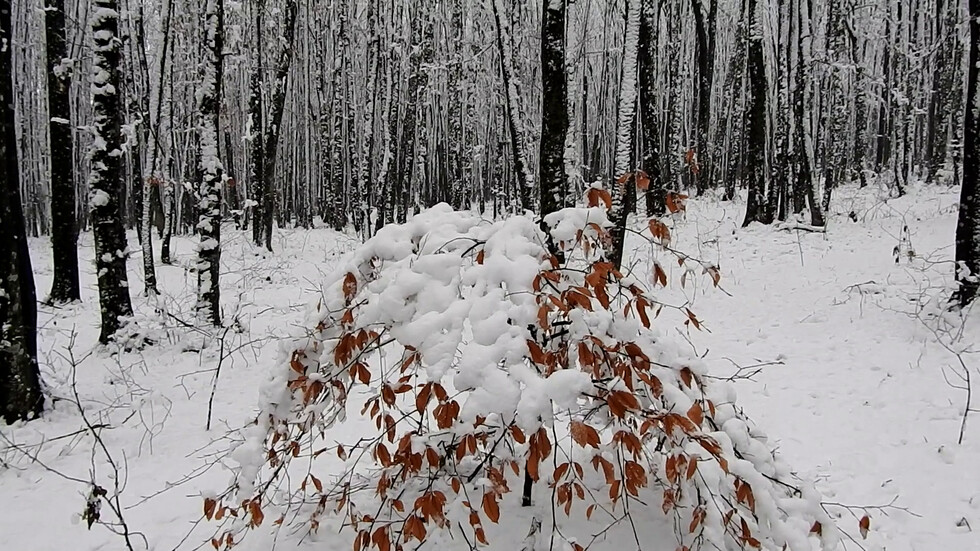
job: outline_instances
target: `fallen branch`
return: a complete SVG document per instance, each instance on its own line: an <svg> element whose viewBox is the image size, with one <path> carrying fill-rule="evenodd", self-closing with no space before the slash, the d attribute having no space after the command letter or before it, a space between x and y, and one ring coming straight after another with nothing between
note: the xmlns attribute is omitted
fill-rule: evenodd
<svg viewBox="0 0 980 551"><path fill-rule="evenodd" d="M773 225L774 229L778 230L789 231L799 230L817 233L826 233L826 226L816 226L800 223L780 222Z"/></svg>

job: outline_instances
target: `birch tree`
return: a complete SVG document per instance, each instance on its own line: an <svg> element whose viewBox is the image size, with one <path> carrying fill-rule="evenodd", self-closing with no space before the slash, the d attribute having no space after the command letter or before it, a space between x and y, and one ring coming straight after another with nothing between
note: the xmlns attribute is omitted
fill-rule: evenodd
<svg viewBox="0 0 980 551"><path fill-rule="evenodd" d="M613 225L611 236L612 242L609 261L618 269L621 265L625 238L626 220L631 209L630 198L635 198L634 178L632 174L634 123L636 104L637 51L639 42L640 12L638 0L627 0L625 33L623 48L623 63L619 94L615 167L616 186L612 194L612 204L608 214Z"/></svg>
<svg viewBox="0 0 980 551"><path fill-rule="evenodd" d="M220 270L221 236L221 195L223 184L223 167L218 155L219 123L222 92L224 25L224 9L223 0L208 0L205 15L205 43L208 55L204 68L202 88L199 92L200 142L200 169L202 176L198 193L197 203L199 218L197 225L199 240L197 253L198 289L198 301L197 308L200 318L216 326L221 325L219 276Z"/></svg>

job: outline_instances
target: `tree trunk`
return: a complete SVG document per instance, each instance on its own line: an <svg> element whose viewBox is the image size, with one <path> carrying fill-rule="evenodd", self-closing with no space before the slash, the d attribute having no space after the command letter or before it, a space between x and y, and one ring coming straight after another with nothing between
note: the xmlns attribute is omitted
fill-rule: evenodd
<svg viewBox="0 0 980 551"><path fill-rule="evenodd" d="M54 268L52 288L48 300L54 304L80 300L74 179L72 122L70 94L71 70L67 50L64 0L49 0L45 10L45 25L48 99L52 228L52 240Z"/></svg>
<svg viewBox="0 0 980 551"><path fill-rule="evenodd" d="M641 168L648 176L649 186L645 193L646 213L649 216L663 215L666 211L665 196L666 192L660 173L660 144L661 136L659 129L656 84L658 48L655 34L657 27L656 13L658 6L654 0L641 0L640 11L639 45L644 50L639 58L639 96L643 150Z"/></svg>
<svg viewBox="0 0 980 551"><path fill-rule="evenodd" d="M955 257L958 268L956 276L960 286L954 298L963 307L969 305L976 296L980 285L980 111L980 92L978 88L978 65L980 61L980 0L969 0L969 59L967 77L967 95L963 150L963 175L956 233Z"/></svg>
<svg viewBox="0 0 980 551"><path fill-rule="evenodd" d="M624 248L626 223L630 206L626 185L635 185L635 180L632 175L633 141L636 108L637 60L640 20L640 6L637 0L628 0L627 6L623 61L619 94L615 167L616 186L612 193L612 207L609 214L610 221L614 224L611 230L611 249L608 253L608 259L618 270L621 266Z"/></svg>
<svg viewBox="0 0 980 551"><path fill-rule="evenodd" d="M252 200L252 239L255 244L261 246L265 227L263 211L264 207L264 160L265 162L263 123L263 103L262 90L264 83L263 52L263 32L264 0L259 0L254 7L255 11L255 58L250 80L250 91L248 103L249 131L249 194Z"/></svg>
<svg viewBox="0 0 980 551"><path fill-rule="evenodd" d="M202 174L197 200L198 214L197 232L199 237L197 270L198 274L198 298L197 309L200 319L216 326L221 326L219 277L220 269L220 253L221 197L223 178L223 168L218 154L219 118L222 94L224 13L222 0L208 0L205 15L205 45L208 55L205 63L199 105L200 129L200 170Z"/></svg>
<svg viewBox="0 0 980 551"><path fill-rule="evenodd" d="M763 52L763 44L756 0L747 0L748 4L747 15L753 28L748 43L748 73L749 91L748 104L747 139L745 159L748 183L748 195L745 218L743 222L743 227L753 222L772 223L772 216L766 200L767 176L765 167L766 161L765 151L767 138L766 127L766 114L767 82Z"/></svg>
<svg viewBox="0 0 980 551"><path fill-rule="evenodd" d="M122 160L122 109L118 92L121 82L119 73L120 61L120 43L118 29L118 4L116 0L95 0L92 33L94 40L92 103L95 143L91 150L91 169L89 181L101 315L101 331L99 340L105 345L120 328L124 319L133 313L129 292L126 262L128 251L126 235L123 227L119 202L124 184Z"/></svg>
<svg viewBox="0 0 980 551"><path fill-rule="evenodd" d="M520 104L520 93L514 72L513 45L509 21L498 5L499 0L491 0L496 27L502 82L506 99L505 103L510 134L515 176L520 193L521 205L522 210L534 210L534 183L530 172L529 141Z"/></svg>
<svg viewBox="0 0 980 551"><path fill-rule="evenodd" d="M544 2L542 17L541 58L542 68L542 113L539 169L540 193L540 214L542 218L567 206L569 197L568 182L564 168L564 153L569 124L567 106L567 90L565 64L565 38L566 3L562 0Z"/></svg>
<svg viewBox="0 0 980 551"><path fill-rule="evenodd" d="M36 295L20 194L20 173L16 142L12 62L12 8L10 0L0 0L0 67L0 178L0 216L4 221L4 231L0 232L0 414L7 423L35 418L42 412L43 405L37 360L37 346Z"/></svg>
<svg viewBox="0 0 980 551"><path fill-rule="evenodd" d="M265 129L263 150L264 158L262 165L263 218L265 245L268 251L272 251L272 234L275 206L275 188L274 183L277 152L282 121L289 68L292 57L297 7L295 0L286 0L286 9L283 48L279 56L275 77L270 118L270 123Z"/></svg>

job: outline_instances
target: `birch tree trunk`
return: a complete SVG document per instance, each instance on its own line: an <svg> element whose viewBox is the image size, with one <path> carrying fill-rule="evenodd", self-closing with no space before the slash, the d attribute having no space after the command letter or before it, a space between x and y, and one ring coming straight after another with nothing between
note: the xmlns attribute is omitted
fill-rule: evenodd
<svg viewBox="0 0 980 551"><path fill-rule="evenodd" d="M522 210L534 210L534 182L530 172L529 140L520 103L520 92L515 73L513 40L509 20L499 5L500 0L491 0L497 31L497 42L501 67L501 74L506 100L505 104L510 134L515 176L520 193L521 205Z"/></svg>
<svg viewBox="0 0 980 551"><path fill-rule="evenodd" d="M616 185L612 194L612 204L608 216L613 224L611 231L612 244L608 259L618 270L621 266L625 237L625 229L629 211L627 187L635 185L632 174L633 142L636 107L637 56L640 22L640 6L637 0L627 0L626 23L623 50L623 61L618 102L617 133L614 174L616 179Z"/></svg>
<svg viewBox="0 0 980 551"><path fill-rule="evenodd" d="M223 0L208 0L205 15L205 45L207 53L199 99L200 170L202 174L197 200L198 214L197 232L199 237L197 253L198 287L198 298L197 309L200 319L216 326L221 326L219 277L220 269L220 255L221 195L223 179L223 168L218 154L219 120L222 92L224 15Z"/></svg>

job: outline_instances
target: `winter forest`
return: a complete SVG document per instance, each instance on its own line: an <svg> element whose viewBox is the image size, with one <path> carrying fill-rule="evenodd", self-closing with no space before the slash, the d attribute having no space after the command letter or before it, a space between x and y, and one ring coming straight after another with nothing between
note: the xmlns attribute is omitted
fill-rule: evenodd
<svg viewBox="0 0 980 551"><path fill-rule="evenodd" d="M314 550L717 551L980 550L980 424L972 379L980 376L980 318L972 312L980 281L980 0L0 0L0 547L29 550Z"/></svg>

